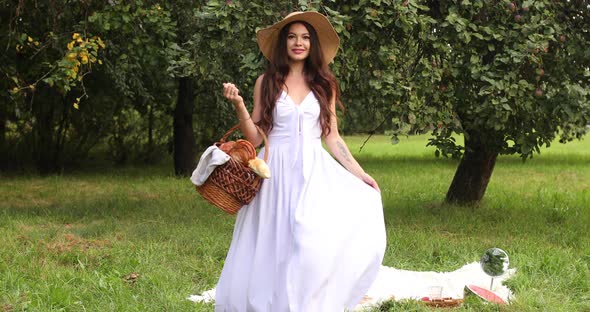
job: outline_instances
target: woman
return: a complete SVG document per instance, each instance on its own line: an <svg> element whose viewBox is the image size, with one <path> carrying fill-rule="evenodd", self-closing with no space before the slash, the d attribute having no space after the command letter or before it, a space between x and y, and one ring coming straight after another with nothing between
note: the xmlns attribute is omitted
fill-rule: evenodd
<svg viewBox="0 0 590 312"><path fill-rule="evenodd" d="M353 307L360 301L377 275L385 247L385 234L379 185L361 167L352 156L338 132L335 109L339 99L339 91L336 79L327 66L333 59L338 49L339 39L334 29L323 15L315 12L293 12L279 22L257 33L259 47L269 62L266 72L257 79L254 89L254 108L250 116L236 86L230 83L224 83L224 96L234 104L242 133L256 146L263 142L254 124L258 124L268 135L268 150L262 149L260 157L268 152L272 178L265 181L255 199L238 213L232 241L216 291L216 311L322 311L339 311ZM322 147L322 139L338 162Z"/></svg>

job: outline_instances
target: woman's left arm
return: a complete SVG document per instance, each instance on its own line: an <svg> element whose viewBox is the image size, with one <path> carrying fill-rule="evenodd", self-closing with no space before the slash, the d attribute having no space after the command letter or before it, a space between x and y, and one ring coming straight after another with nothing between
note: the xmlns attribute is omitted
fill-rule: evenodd
<svg viewBox="0 0 590 312"><path fill-rule="evenodd" d="M330 133L323 138L332 155L349 171L371 187L380 192L377 182L369 175L365 172L351 154L347 145L339 134L337 121L335 97L333 97L330 102L330 108L332 115L330 127Z"/></svg>

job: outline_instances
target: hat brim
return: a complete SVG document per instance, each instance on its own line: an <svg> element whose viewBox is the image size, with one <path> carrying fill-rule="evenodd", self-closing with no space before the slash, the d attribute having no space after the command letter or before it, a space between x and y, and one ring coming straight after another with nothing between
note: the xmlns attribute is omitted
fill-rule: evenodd
<svg viewBox="0 0 590 312"><path fill-rule="evenodd" d="M337 33L327 18L323 15L317 12L310 11L308 12L294 12L288 15L282 20L266 28L262 29L257 32L257 40L260 50L267 59L272 61L272 52L276 45L280 31L286 25L292 22L299 21L307 22L309 24L315 29L320 43L325 64L331 63L337 54L340 41Z"/></svg>

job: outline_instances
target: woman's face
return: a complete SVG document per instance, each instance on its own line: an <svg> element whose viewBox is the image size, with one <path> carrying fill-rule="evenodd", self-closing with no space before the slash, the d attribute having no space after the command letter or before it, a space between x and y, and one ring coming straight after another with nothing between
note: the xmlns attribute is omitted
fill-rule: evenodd
<svg viewBox="0 0 590 312"><path fill-rule="evenodd" d="M295 23L290 26L287 36L287 52L288 56L291 61L303 61L309 56L309 52L311 47L310 42L310 35L307 29L303 24L299 23Z"/></svg>

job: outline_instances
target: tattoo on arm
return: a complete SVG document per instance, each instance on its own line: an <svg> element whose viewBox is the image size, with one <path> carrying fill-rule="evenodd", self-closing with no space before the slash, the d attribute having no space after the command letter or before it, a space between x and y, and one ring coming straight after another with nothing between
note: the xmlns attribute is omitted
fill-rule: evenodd
<svg viewBox="0 0 590 312"><path fill-rule="evenodd" d="M345 146L342 141L337 141L337 145L344 160L351 162L350 156Z"/></svg>

